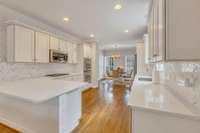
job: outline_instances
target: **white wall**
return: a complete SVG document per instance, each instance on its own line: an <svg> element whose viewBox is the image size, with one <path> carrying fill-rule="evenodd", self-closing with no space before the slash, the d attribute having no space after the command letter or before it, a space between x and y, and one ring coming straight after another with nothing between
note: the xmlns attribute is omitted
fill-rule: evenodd
<svg viewBox="0 0 200 133"><path fill-rule="evenodd" d="M78 70L80 64L76 65L68 64L39 64L11 63L6 63L6 29L5 24L4 22L8 20L16 20L31 26L37 27L48 32L52 33L61 37L67 38L68 40L73 42L80 43L81 41L79 39L68 34L58 30L44 23L33 18L31 18L13 10L6 7L0 5L0 80L11 80L24 78L33 77L37 77L42 76L46 74L60 72L76 72L79 70L78 72L80 72L79 68Z"/></svg>

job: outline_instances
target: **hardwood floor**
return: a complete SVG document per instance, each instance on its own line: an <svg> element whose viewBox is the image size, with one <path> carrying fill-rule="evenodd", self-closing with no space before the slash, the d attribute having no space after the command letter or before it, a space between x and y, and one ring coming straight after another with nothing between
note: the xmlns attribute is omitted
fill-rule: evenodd
<svg viewBox="0 0 200 133"><path fill-rule="evenodd" d="M75 133L130 133L130 119L131 119L130 115L130 111L127 105L127 100L129 93L128 89L127 91L124 86L115 86L111 89L108 89L108 87L105 87L106 85L98 89L94 89L87 92L83 93L83 116L79 126L72 132ZM87 97L90 96L93 95L92 99Z"/></svg>
<svg viewBox="0 0 200 133"><path fill-rule="evenodd" d="M19 133L21 132L17 132L17 131L10 128L0 123L0 133Z"/></svg>

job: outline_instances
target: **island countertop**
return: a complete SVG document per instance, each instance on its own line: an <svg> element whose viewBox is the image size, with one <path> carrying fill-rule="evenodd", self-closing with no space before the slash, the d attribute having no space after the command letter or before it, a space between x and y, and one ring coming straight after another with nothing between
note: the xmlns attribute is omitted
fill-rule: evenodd
<svg viewBox="0 0 200 133"><path fill-rule="evenodd" d="M45 77L40 77L42 78L28 79L12 81L8 81L0 82L0 94L4 94L5 95L10 96L24 100L34 103L40 103L49 100L53 98L61 95L65 93L68 93L77 89L83 89L90 86L89 85L89 84L84 82L70 81L68 81L60 79L49 78Z"/></svg>

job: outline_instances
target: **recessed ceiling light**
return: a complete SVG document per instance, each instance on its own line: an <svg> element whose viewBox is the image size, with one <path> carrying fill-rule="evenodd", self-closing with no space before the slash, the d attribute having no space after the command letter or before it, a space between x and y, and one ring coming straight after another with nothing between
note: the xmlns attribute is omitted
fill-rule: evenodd
<svg viewBox="0 0 200 133"><path fill-rule="evenodd" d="M128 33L130 31L128 30L124 30L125 33Z"/></svg>
<svg viewBox="0 0 200 133"><path fill-rule="evenodd" d="M94 34L90 34L90 37L93 38L96 36Z"/></svg>
<svg viewBox="0 0 200 133"><path fill-rule="evenodd" d="M63 20L67 22L70 20L68 17L65 17Z"/></svg>
<svg viewBox="0 0 200 133"><path fill-rule="evenodd" d="M114 7L115 10L120 10L122 7L122 5L120 4L116 4Z"/></svg>

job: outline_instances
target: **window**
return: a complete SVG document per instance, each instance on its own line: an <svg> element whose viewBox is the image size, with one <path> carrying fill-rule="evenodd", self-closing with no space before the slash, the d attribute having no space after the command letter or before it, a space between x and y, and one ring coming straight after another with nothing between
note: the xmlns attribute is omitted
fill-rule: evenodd
<svg viewBox="0 0 200 133"><path fill-rule="evenodd" d="M106 72L110 72L115 69L117 69L118 65L119 65L120 57L121 56L105 56L105 65L106 69L105 67Z"/></svg>
<svg viewBox="0 0 200 133"><path fill-rule="evenodd" d="M134 71L134 67L135 59L134 55L128 55L126 56L125 57L125 71L126 73L130 73Z"/></svg>

